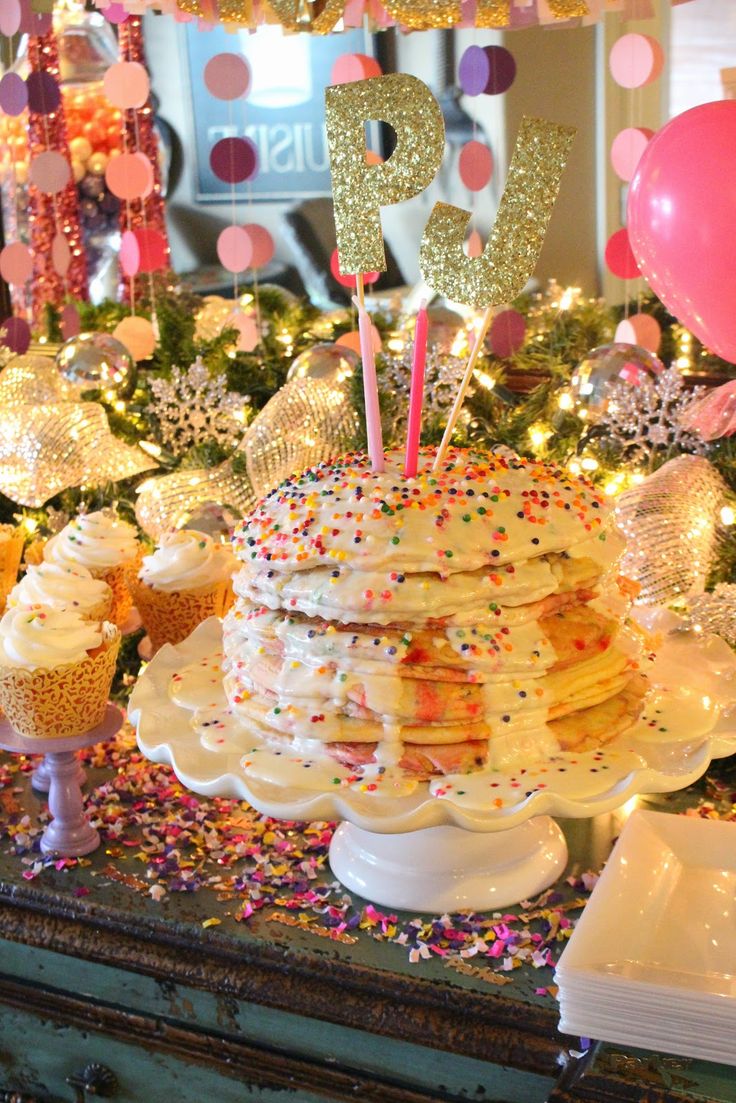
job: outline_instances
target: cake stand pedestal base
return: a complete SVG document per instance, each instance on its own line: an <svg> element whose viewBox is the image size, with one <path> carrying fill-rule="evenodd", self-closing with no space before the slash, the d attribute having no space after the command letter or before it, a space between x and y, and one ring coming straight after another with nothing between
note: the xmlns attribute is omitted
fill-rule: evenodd
<svg viewBox="0 0 736 1103"><path fill-rule="evenodd" d="M76 754L78 750L112 738L123 724L123 714L117 706L108 703L104 719L100 725L80 735L68 738L48 739L27 738L16 732L6 720L0 720L0 749L27 755L43 753L44 774L48 781L48 806L52 819L41 836L40 846L43 853L72 857L80 857L96 849L100 842L99 834L89 823L84 812L80 780L80 769L83 781L85 776Z"/></svg>
<svg viewBox="0 0 736 1103"><path fill-rule="evenodd" d="M32 788L38 792L48 793L50 784L50 778L45 756L34 769L31 774L31 782ZM86 781L86 773L80 762L78 761L76 779L80 787L84 785Z"/></svg>
<svg viewBox="0 0 736 1103"><path fill-rule="evenodd" d="M433 914L463 910L494 911L533 897L558 879L567 863L567 847L562 831L549 816L538 816L508 830L476 833L453 826L438 826L400 834L381 834L367 831L347 822L342 822L334 834L329 853L331 870L345 887L376 903L396 909L429 912Z"/></svg>

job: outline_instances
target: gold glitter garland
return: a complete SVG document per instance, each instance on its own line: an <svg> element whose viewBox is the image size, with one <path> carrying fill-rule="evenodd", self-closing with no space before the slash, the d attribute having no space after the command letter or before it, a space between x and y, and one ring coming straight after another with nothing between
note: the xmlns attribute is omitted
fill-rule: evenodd
<svg viewBox="0 0 736 1103"><path fill-rule="evenodd" d="M340 271L344 274L386 270L386 264L380 218L380 207L413 197L430 184L440 166L444 149L444 121L439 105L429 89L421 80L407 74L390 75L330 87L325 90L327 135L330 157L334 210ZM396 148L385 163L372 165L366 163L365 121L377 120L390 124L397 134Z"/></svg>
<svg viewBox="0 0 736 1103"><path fill-rule="evenodd" d="M412 29L433 29L448 28L459 22L461 18L461 6L458 0L386 0L385 7L391 16L402 26Z"/></svg>
<svg viewBox="0 0 736 1103"><path fill-rule="evenodd" d="M471 213L444 203L436 203L425 229L420 248L420 269L425 282L454 301L481 308L513 301L533 273L539 256L575 130L540 119L523 117L496 219L482 256L469 258L462 248Z"/></svg>
<svg viewBox="0 0 736 1103"><path fill-rule="evenodd" d="M549 7L553 15L556 19L563 20L580 17L588 16L590 14L587 0L548 0Z"/></svg>
<svg viewBox="0 0 736 1103"><path fill-rule="evenodd" d="M475 18L475 26L479 28L502 28L508 26L510 19L510 0L478 0Z"/></svg>
<svg viewBox="0 0 736 1103"><path fill-rule="evenodd" d="M272 9L285 29L291 31L309 31L316 34L327 34L331 32L343 15L346 0L317 0L313 2L306 0L302 3L297 0L267 0L268 7ZM222 12L223 0L220 0L220 9Z"/></svg>

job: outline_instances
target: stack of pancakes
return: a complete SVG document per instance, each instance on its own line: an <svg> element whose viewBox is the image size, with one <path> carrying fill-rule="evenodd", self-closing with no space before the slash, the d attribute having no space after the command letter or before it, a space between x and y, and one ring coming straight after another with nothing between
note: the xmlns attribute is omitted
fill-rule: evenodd
<svg viewBox="0 0 736 1103"><path fill-rule="evenodd" d="M637 669L636 650L621 629L629 603L615 569L624 545L611 523L606 502L587 481L539 462L451 449L438 472L432 471L433 450L422 450L417 478L404 478L399 453L388 453L384 473L372 473L367 456L352 453L286 481L266 497L235 531L234 548L243 565L234 582L237 602L225 621L225 684L231 708L261 736L312 756L319 749L347 766L385 765L422 778L536 760L561 749L596 747L631 726L640 712L645 683Z"/></svg>

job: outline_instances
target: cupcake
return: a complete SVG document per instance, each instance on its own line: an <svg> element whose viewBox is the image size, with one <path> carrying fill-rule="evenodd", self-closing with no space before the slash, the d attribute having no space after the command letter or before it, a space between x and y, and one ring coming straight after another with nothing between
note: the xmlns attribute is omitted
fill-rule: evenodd
<svg viewBox="0 0 736 1103"><path fill-rule="evenodd" d="M148 633L154 651L165 643L177 644L187 637L202 621L212 615L224 616L233 600L231 579L236 563L228 547L215 543L209 535L193 530L180 530L165 534L155 552L143 558L141 569L129 579L133 599Z"/></svg>
<svg viewBox="0 0 736 1103"><path fill-rule="evenodd" d="M51 562L43 562L39 565L29 565L24 575L8 595L8 607L38 605L57 610L76 610L84 620L98 624L109 617L113 602L112 590L104 580L94 578L88 569L80 565L73 567Z"/></svg>
<svg viewBox="0 0 736 1103"><path fill-rule="evenodd" d="M56 610L39 606L16 606L6 612L0 621L0 705L12 727L24 737L41 739L70 738L95 728L103 721L120 642L120 633L113 624L92 625L73 610Z"/></svg>
<svg viewBox="0 0 736 1103"><path fill-rule="evenodd" d="M4 610L8 594L15 584L23 550L24 538L22 530L11 525L3 524L0 528L0 611Z"/></svg>
<svg viewBox="0 0 736 1103"><path fill-rule="evenodd" d="M81 565L89 571L93 578L106 582L113 592L113 602L109 619L120 628L130 615L132 603L126 580L127 574L134 569L140 554L140 547L135 528L121 519L113 509L104 509L87 514L80 514L44 546L44 561L76 568Z"/></svg>

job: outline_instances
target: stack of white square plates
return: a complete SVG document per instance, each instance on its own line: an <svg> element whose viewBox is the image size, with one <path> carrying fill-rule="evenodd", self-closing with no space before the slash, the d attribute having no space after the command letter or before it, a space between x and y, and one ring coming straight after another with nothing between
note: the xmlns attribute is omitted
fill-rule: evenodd
<svg viewBox="0 0 736 1103"><path fill-rule="evenodd" d="M560 1029L562 1033L736 1065L736 823L641 811L630 817L560 960L556 972L561 1010Z"/></svg>

